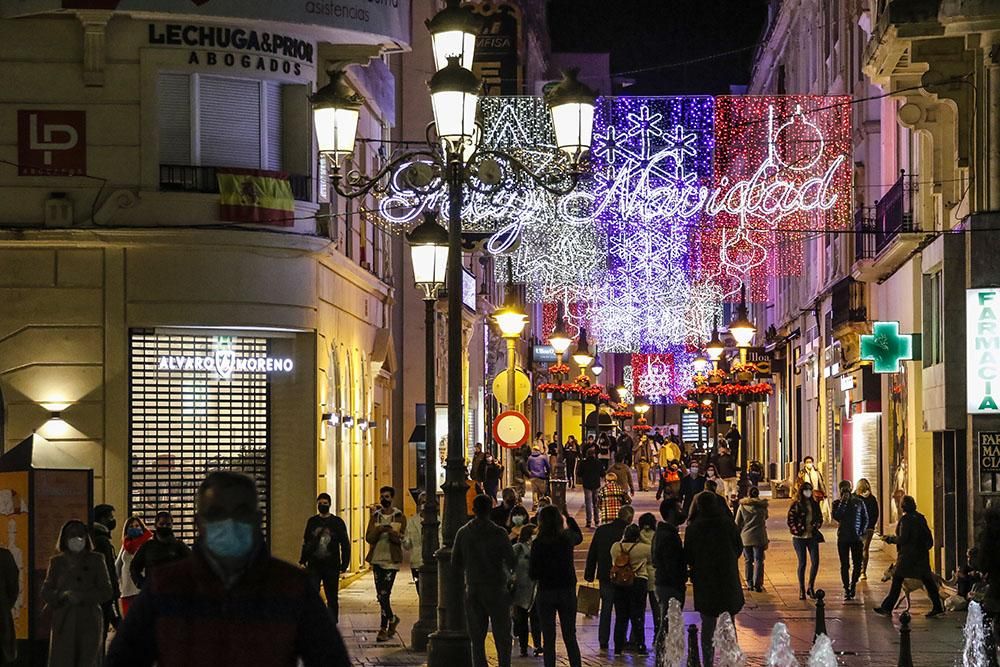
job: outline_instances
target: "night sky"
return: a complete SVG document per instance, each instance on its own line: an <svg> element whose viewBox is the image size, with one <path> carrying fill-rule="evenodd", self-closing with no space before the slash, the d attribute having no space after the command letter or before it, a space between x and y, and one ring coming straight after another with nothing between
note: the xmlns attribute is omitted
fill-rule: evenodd
<svg viewBox="0 0 1000 667"><path fill-rule="evenodd" d="M553 50L571 52L610 52L612 75L621 74L635 79L637 83L621 92L628 95L671 94L716 94L729 92L730 84L747 84L754 45L760 40L766 15L767 0L551 0L549 4L549 23ZM737 52L683 65L676 64L701 59L732 51Z"/></svg>

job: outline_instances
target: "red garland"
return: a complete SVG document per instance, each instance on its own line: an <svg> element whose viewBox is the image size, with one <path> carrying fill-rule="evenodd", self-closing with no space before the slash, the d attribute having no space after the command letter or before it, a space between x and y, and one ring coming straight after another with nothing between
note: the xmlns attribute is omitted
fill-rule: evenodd
<svg viewBox="0 0 1000 667"><path fill-rule="evenodd" d="M557 364L552 365L548 367L549 372L555 374L567 374L571 371L567 364Z"/></svg>

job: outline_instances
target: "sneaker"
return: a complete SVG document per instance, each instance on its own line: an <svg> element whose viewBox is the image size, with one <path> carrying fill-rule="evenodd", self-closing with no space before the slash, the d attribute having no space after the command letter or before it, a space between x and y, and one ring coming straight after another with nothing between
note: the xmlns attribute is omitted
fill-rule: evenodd
<svg viewBox="0 0 1000 667"><path fill-rule="evenodd" d="M388 641L389 637L386 629L380 629L376 637L376 643L380 643Z"/></svg>
<svg viewBox="0 0 1000 667"><path fill-rule="evenodd" d="M881 616L891 616L891 612L885 609L880 606L877 606L873 608L874 613Z"/></svg>
<svg viewBox="0 0 1000 667"><path fill-rule="evenodd" d="M860 579L863 580L867 580L867 576L866 572L862 572L860 576Z"/></svg>
<svg viewBox="0 0 1000 667"><path fill-rule="evenodd" d="M924 616L927 618L934 618L943 615L946 611L942 608L937 609L933 609Z"/></svg>
<svg viewBox="0 0 1000 667"><path fill-rule="evenodd" d="M394 635L398 626L400 622L400 618L396 614L388 624L387 633L390 637Z"/></svg>
<svg viewBox="0 0 1000 667"><path fill-rule="evenodd" d="M533 651L533 656L536 657L542 656L544 652L543 648L538 647L540 648L535 648Z"/></svg>

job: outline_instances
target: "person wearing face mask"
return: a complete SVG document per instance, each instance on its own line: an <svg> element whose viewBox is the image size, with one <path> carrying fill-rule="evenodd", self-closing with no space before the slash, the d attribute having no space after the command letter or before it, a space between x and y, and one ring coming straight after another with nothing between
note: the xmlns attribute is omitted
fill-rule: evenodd
<svg viewBox="0 0 1000 667"><path fill-rule="evenodd" d="M116 557L111 535L117 524L115 516L115 508L108 504L99 504L93 508L92 515L93 521L90 527L95 552L103 556L114 593L113 598L102 605L102 611L104 615L104 628L105 638L110 628L117 627L121 617L117 604L117 599L121 596L115 564Z"/></svg>
<svg viewBox="0 0 1000 667"><path fill-rule="evenodd" d="M103 555L94 551L91 537L86 524L77 520L70 520L62 527L57 544L57 554L51 558L41 592L42 600L52 613L48 667L87 667L99 665L103 654L104 618L101 605L112 598L113 590Z"/></svg>
<svg viewBox="0 0 1000 667"><path fill-rule="evenodd" d="M140 592L130 575L130 567L135 555L142 546L153 537L153 533L149 531L140 517L136 516L130 516L123 529L122 546L115 563L115 576L118 581L120 592L120 601L122 616L124 617L134 599Z"/></svg>
<svg viewBox="0 0 1000 667"><path fill-rule="evenodd" d="M365 540L370 546L365 560L371 565L374 579L377 597L381 612L381 626L376 638L376 642L384 642L394 635L401 619L392 611L391 596L396 575L402 563L402 544L406 529L407 521L401 510L392 506L395 490L392 486L383 486L380 490L380 502L378 506L373 506L366 531Z"/></svg>
<svg viewBox="0 0 1000 667"><path fill-rule="evenodd" d="M678 498L680 493L681 483L684 472L680 468L679 460L671 460L662 468L659 478L659 484L656 495L656 499L659 500L664 497L671 498Z"/></svg>
<svg viewBox="0 0 1000 667"><path fill-rule="evenodd" d="M797 574L799 586L799 599L803 601L807 597L814 597L814 586L819 567L819 544L824 541L820 528L824 522L820 506L813 496L813 486L808 482L803 482L788 510L787 521L798 562ZM806 553L811 561L808 589L805 584Z"/></svg>
<svg viewBox="0 0 1000 667"><path fill-rule="evenodd" d="M705 478L700 473L700 469L697 461L693 461L688 470L688 475L681 480L680 487L680 496L682 500L682 509L685 519L689 514L695 496L702 492L705 487Z"/></svg>
<svg viewBox="0 0 1000 667"><path fill-rule="evenodd" d="M168 512L162 511L156 514L154 525L154 537L141 546L135 555L130 566L130 574L133 581L138 588L142 589L154 569L163 565L187 558L191 553L190 548L175 536L172 527L172 515Z"/></svg>
<svg viewBox="0 0 1000 667"><path fill-rule="evenodd" d="M511 512L506 527L508 531L509 537L512 544L516 544L520 539L520 534L523 528L529 524L529 516L527 510L522 506L515 506Z"/></svg>
<svg viewBox="0 0 1000 667"><path fill-rule="evenodd" d="M865 478L860 478L857 483L857 493L864 503L868 519L868 524L865 531L863 544L861 580L866 580L870 546L879 522L880 508L877 498L872 492L870 482Z"/></svg>
<svg viewBox="0 0 1000 667"><path fill-rule="evenodd" d="M252 665L256 667L286 667L297 663L309 667L352 664L340 634L305 571L270 555L261 528L262 517L254 480L242 474L221 470L208 475L196 493L198 537L192 557L156 571L131 607L110 647L107 667L213 667L220 665Z"/></svg>
<svg viewBox="0 0 1000 667"><path fill-rule="evenodd" d="M339 623L339 601L338 596L340 575L350 567L351 547L346 525L343 520L331 513L331 495L321 492L317 497L317 513L307 520L299 562L306 570L312 585L318 594L321 584L325 593L327 604L335 623Z"/></svg>

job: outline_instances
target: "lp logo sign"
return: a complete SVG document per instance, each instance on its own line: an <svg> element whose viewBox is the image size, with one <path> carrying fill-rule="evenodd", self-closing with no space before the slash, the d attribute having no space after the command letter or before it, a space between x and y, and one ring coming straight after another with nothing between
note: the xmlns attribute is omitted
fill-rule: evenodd
<svg viewBox="0 0 1000 667"><path fill-rule="evenodd" d="M45 110L18 110L18 173L22 176L65 176L86 174L86 119L84 111Z"/></svg>

